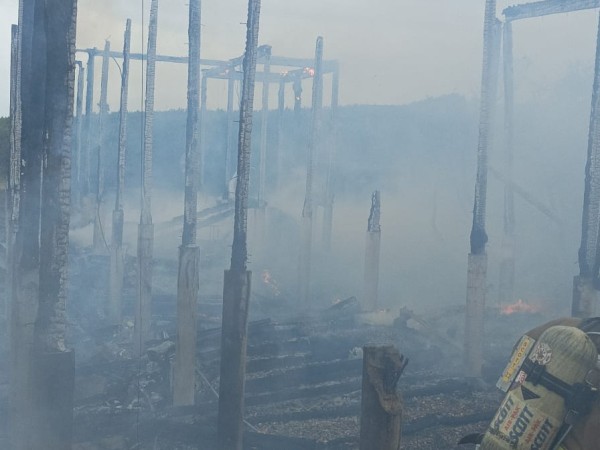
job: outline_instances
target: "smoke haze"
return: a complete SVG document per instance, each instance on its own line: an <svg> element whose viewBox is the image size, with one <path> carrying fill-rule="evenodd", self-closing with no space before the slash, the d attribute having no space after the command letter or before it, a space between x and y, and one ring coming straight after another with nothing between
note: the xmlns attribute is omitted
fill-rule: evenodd
<svg viewBox="0 0 600 450"><path fill-rule="evenodd" d="M374 2L305 0L293 3L279 1L265 2L262 7L260 44L271 44L275 55L313 57L313 41L317 35L325 36L325 59L339 59L342 72L340 98L341 104L403 104L424 98L453 93L474 97L479 96L481 71L483 2L479 0L463 0L459 2L408 0L401 1L379 0ZM574 65L589 64L593 61L597 13L589 10L563 15L546 17L517 23L514 28L515 54L518 95L541 96ZM142 2L80 0L78 10L78 48L103 47L104 39L111 39L112 50L122 51L122 36L126 18L132 18L132 52L142 49ZM245 11L244 0L233 0L228 2L203 2L202 54L204 58L229 59L243 52ZM159 14L158 53L174 55L187 55L187 7L183 0L163 2ZM185 104L185 67L160 63L157 75L157 109L182 108ZM10 24L17 22L17 0L1 0L0 5L0 28L3 34L0 46L0 79L8 87L10 51ZM130 108L140 108L141 70L139 63L132 63ZM208 107L224 107L226 86L215 82ZM114 111L118 106L118 83L113 81L109 87L109 103ZM0 90L0 115L8 115L8 88ZM500 0L497 13L515 2ZM111 63L111 76L114 81L119 69Z"/></svg>

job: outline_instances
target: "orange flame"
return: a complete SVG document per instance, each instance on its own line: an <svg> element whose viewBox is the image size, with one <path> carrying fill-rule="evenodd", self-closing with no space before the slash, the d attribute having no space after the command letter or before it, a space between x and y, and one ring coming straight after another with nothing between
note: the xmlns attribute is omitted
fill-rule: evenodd
<svg viewBox="0 0 600 450"><path fill-rule="evenodd" d="M515 303L507 305L500 306L500 313L503 315L511 315L517 313L536 313L540 311L541 307L537 305L528 304L521 299L518 299Z"/></svg>

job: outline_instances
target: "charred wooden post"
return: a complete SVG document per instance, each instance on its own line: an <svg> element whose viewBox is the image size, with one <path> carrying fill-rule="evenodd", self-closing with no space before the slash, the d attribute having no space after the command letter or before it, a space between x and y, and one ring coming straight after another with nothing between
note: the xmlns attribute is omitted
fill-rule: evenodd
<svg viewBox="0 0 600 450"><path fill-rule="evenodd" d="M498 22L496 18L496 0L486 0L484 26L484 43L478 151L477 155L477 172L475 190L472 228L470 236L470 252L468 258L467 289L465 329L465 368L468 375L473 376L480 376L482 365L482 346L487 270L487 256L485 247L488 239L485 227L487 187L487 168L488 151L491 144L491 134L493 123L498 64L497 64L499 44Z"/></svg>
<svg viewBox="0 0 600 450"><path fill-rule="evenodd" d="M82 156L83 103L83 93L85 73L85 69L81 61L76 61L78 70L77 79L76 107L75 116L75 141L74 150L75 160L74 175L75 179L72 185L73 203L79 204L81 191L81 172L82 166L81 162Z"/></svg>
<svg viewBox="0 0 600 450"><path fill-rule="evenodd" d="M101 219L101 205L104 192L104 163L103 158L105 138L105 132L108 110L107 95L110 53L110 41L106 40L102 59L101 86L99 108L98 133L96 147L96 152L97 164L96 168L95 207L95 218L93 232L93 247L96 252L105 251L105 239Z"/></svg>
<svg viewBox="0 0 600 450"><path fill-rule="evenodd" d="M505 22L503 29L503 55L504 71L503 75L504 85L504 112L505 156L505 175L512 180L514 141L514 90L513 67L513 47L512 26L511 22ZM500 304L513 302L515 270L515 260L514 256L515 234L514 192L510 185L505 184L504 193L504 229L502 245L502 259L500 263L499 300Z"/></svg>
<svg viewBox="0 0 600 450"><path fill-rule="evenodd" d="M572 316L577 317L590 317L595 315L598 293L595 285L597 281L600 268L600 136L600 21L599 19L595 64L595 69L588 139L588 148L585 172L585 183L582 222L582 234L579 252L579 276L574 277L573 286Z"/></svg>
<svg viewBox="0 0 600 450"><path fill-rule="evenodd" d="M375 191L372 195L371 207L368 221L368 225L366 239L364 276L364 298L363 309L367 311L373 311L377 309L378 303L379 267L380 257L381 228L380 223L380 191Z"/></svg>
<svg viewBox="0 0 600 450"><path fill-rule="evenodd" d="M131 20L127 18L124 36L123 61L121 72L121 87L119 121L119 138L117 164L117 181L115 203L112 219L111 250L109 280L109 304L107 315L112 324L121 324L122 293L124 270L124 263L122 246L123 242L124 213L123 206L123 193L125 181L126 147L127 120L128 108L128 90L129 74L131 27Z"/></svg>
<svg viewBox="0 0 600 450"><path fill-rule="evenodd" d="M247 270L248 253L247 248L247 229L248 195L250 167L252 121L260 12L261 0L249 0L247 25L246 46L243 62L243 77L238 146L237 180L235 200L234 231L230 269L225 271L223 297L223 319L221 341L221 353L218 420L218 450L241 450L243 438L243 420L248 309L251 286L251 272Z"/></svg>
<svg viewBox="0 0 600 450"><path fill-rule="evenodd" d="M338 139L337 114L339 99L339 69L337 66L333 73L330 126L330 140L327 152L327 165L325 185L325 199L322 236L323 246L326 251L331 251L331 245L333 225L334 192L335 170L336 147Z"/></svg>
<svg viewBox="0 0 600 450"><path fill-rule="evenodd" d="M234 143L234 135L233 128L234 118L233 103L235 80L231 74L228 79L227 100L227 125L226 132L227 136L226 144L225 167L224 199L229 199L229 184L232 178L232 158Z"/></svg>
<svg viewBox="0 0 600 450"><path fill-rule="evenodd" d="M508 21L519 20L549 15L567 13L580 10L596 8L600 7L600 0L574 0L567 2L560 0L539 0L532 2L525 2L525 3L507 7L503 12L504 15Z"/></svg>
<svg viewBox="0 0 600 450"><path fill-rule="evenodd" d="M392 346L375 347L365 346L363 350L363 368L360 429L360 441L359 446L360 450L399 450L401 439L402 400L396 389L398 381L409 361Z"/></svg>
<svg viewBox="0 0 600 450"><path fill-rule="evenodd" d="M80 188L82 197L90 194L91 190L91 156L95 140L94 135L93 111L94 99L94 78L96 49L94 48L88 52L88 58L86 74L86 93L85 116L84 131L85 129L85 151L82 158L83 170L83 182Z"/></svg>
<svg viewBox="0 0 600 450"><path fill-rule="evenodd" d="M182 243L179 252L179 264L177 294L177 315L178 325L173 385L173 405L194 405L195 387L196 347L196 314L199 286L199 267L200 253L196 241L197 211L197 194L199 181L197 172L200 136L200 131L198 105L200 82L201 18L201 0L191 0L189 4L189 26L188 30L189 52L187 102L186 147L184 216Z"/></svg>
<svg viewBox="0 0 600 450"><path fill-rule="evenodd" d="M25 423L27 435L12 448L42 448L54 450L71 448L74 376L75 367L73 353L65 347L66 321L66 307L71 189L71 146L75 76L75 48L76 0L49 0L35 3L33 14L33 37L30 49L22 52L23 72L29 71L27 83L23 83L23 89L35 89L23 103L23 138L31 132L39 133L40 142L33 139L23 146L22 158L32 162L32 168L23 163L22 185L29 189L21 192L21 199L27 199L20 212L20 220L24 218L35 219L31 229L40 233L28 236L32 239L31 248L38 270L31 267L26 276L37 276L37 284L32 278L20 279L26 283L17 283L17 291L27 289L37 294L36 307L30 311L35 318L27 327L33 326L33 340L31 348L22 349L32 357L29 367L31 371L22 382L30 388L30 414ZM21 240L18 251L23 251L25 246ZM26 227L20 222L19 232ZM43 168L37 162L43 160Z"/></svg>
<svg viewBox="0 0 600 450"><path fill-rule="evenodd" d="M275 176L275 182L276 190L280 188L282 179L283 157L282 144L283 122L283 117L285 110L285 81L283 77L279 80L278 97L277 121L276 136L276 151L274 155L276 161L275 162L276 171Z"/></svg>
<svg viewBox="0 0 600 450"><path fill-rule="evenodd" d="M157 26L158 14L158 0L152 0L151 4L147 56L144 128L144 134L142 168L142 189L140 222L138 228L138 247L137 251L139 284L138 291L138 300L136 309L134 338L137 349L141 354L143 350L145 341L149 336L151 315L153 247L154 233L151 210L152 168L154 99L156 56Z"/></svg>
<svg viewBox="0 0 600 450"><path fill-rule="evenodd" d="M20 40L19 25L13 25L11 29L11 55L10 78L10 128L11 132L9 137L10 151L8 166L8 183L6 189L7 196L6 201L6 282L4 296L5 302L3 310L7 323L7 327L11 326L10 320L11 314L12 284L14 265L14 248L15 234L18 228L19 206L20 163L21 159L21 102L20 95L21 73L19 57L20 47L19 38Z"/></svg>
<svg viewBox="0 0 600 450"><path fill-rule="evenodd" d="M11 285L12 301L11 305L10 348L10 387L9 400L10 406L9 423L11 448L17 450L31 448L34 412L33 395L32 366L34 327L39 299L40 265L40 250L39 245L40 223L42 153L45 115L46 43L44 10L42 2L34 0L22 0L19 5L18 70L17 78L16 132L21 134L20 147L20 159L12 161L14 169L20 171L12 180L18 180L18 204L13 204L14 227L13 258Z"/></svg>
<svg viewBox="0 0 600 450"><path fill-rule="evenodd" d="M314 160L320 136L322 97L322 69L323 47L323 37L318 37L316 42L315 61L315 73L313 81L311 130L309 140L307 167L306 192L302 214L302 237L300 251L299 285L300 301L302 305L310 305L310 290L312 243L313 213L313 200L312 196L313 184Z"/></svg>

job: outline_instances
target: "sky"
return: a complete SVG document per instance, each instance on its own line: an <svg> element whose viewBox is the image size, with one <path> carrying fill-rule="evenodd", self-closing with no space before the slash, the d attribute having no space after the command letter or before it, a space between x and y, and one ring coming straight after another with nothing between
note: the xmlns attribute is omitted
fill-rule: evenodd
<svg viewBox="0 0 600 450"><path fill-rule="evenodd" d="M338 59L341 65L340 104L407 104L424 98L456 93L472 98L478 96L480 88L484 0L374 0L370 2L351 0L304 0L298 3L279 0L262 0L259 43L272 45L274 55L313 58L315 39L319 35L325 38L325 59ZM537 95L562 77L570 70L593 65L598 17L597 10L585 11L522 21L514 25L515 69L518 85L524 95ZM105 39L110 39L113 50L122 51L125 20L132 18L132 51L140 51L142 44L142 10L146 28L150 0L79 0L77 35L77 48L103 47ZM204 0L202 7L202 58L227 59L243 54L247 0ZM159 6L158 53L185 56L187 52L187 4L185 0L162 0ZM0 0L0 116L8 115L9 93L10 24L16 23L18 0ZM156 109L184 108L186 73L184 66L161 64L157 71ZM130 80L130 110L138 109L141 103L142 64L132 64ZM209 89L209 108L225 108L226 83L216 81ZM109 90L109 109L117 111L119 102L118 67L111 62ZM498 15L515 0L498 0ZM99 77L99 60L95 74ZM77 54L85 61L85 54ZM305 103L311 97L305 94Z"/></svg>

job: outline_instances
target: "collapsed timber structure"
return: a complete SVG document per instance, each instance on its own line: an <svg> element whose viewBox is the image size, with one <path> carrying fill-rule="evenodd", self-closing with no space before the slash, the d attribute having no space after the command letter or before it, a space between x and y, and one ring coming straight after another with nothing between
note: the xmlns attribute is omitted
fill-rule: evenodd
<svg viewBox="0 0 600 450"><path fill-rule="evenodd" d="M496 17L496 1L488 0L486 4L484 32L484 47L477 172L467 280L467 300L465 338L465 358L467 374L478 376L482 373L482 338L484 327L484 313L486 300L487 258L485 250L487 235L485 227L488 169L504 183L504 221L502 247L502 258L500 265L499 303L513 302L515 274L515 226L514 193L519 195L551 219L560 222L549 209L526 193L513 181L514 123L513 23L517 21L556 14L560 14L600 7L600 2L596 0L582 0L567 2L556 0L545 0L508 7L502 13L505 19L502 24ZM585 177L581 243L579 251L579 275L573 279L572 315L576 317L590 317L595 314L598 298L597 290L600 267L600 243L599 239L600 221L600 170L598 166L599 128L600 27L599 23L594 80L588 139L588 147ZM498 82L499 63L503 59L504 103L504 175L489 167L487 163L489 149L492 144L491 134L495 120L495 94ZM501 41L504 49L500 52Z"/></svg>
<svg viewBox="0 0 600 450"><path fill-rule="evenodd" d="M138 296L133 352L140 357L126 362L115 357L117 367L127 366L121 381L113 380L119 394L105 392L109 390L106 383L100 393L84 389L90 404L77 406L98 406L92 403L99 399L103 402L119 400L108 409L114 417L120 414L119 409L133 411L133 414L122 413L131 429L139 427L139 412L143 412L143 425L147 430L156 427L156 434L149 433L157 442L161 432L179 431L192 441L198 438L189 424L190 414L204 425L207 414L198 411L206 405L196 403L197 396L219 396L218 444L221 448L242 448L242 435L250 436L249 445L270 440L272 448L319 448L316 441L302 438L295 440L263 432L269 427L276 428L284 416L288 423L296 420L321 418L306 399L314 399L325 392L330 396L323 402L339 401L335 396L342 392L347 403L326 412L335 419L352 417L354 421L357 411L358 355L372 353L365 357L363 373L372 379L364 382L379 399L390 394L389 402L372 403L372 408L381 407L379 412L389 423L389 434L384 437L380 431L367 430L365 436L381 436L381 448L397 448L400 440L401 400L393 395L404 366L404 359L390 350L386 356L372 356L385 351L361 346L375 335L375 340L386 341L378 334L394 334L397 343L415 337L415 329L409 326L409 321L399 318L395 330L367 329L372 335L352 336L353 348L331 343L330 353L318 355L321 350L317 344L332 337L328 333L342 335L345 328L355 326L354 315L345 315L344 307L352 309L354 302L342 301L325 311L321 323L317 319L299 323L274 323L267 320L250 324L252 337L247 336L248 305L250 297L250 272L247 270L248 259L246 222L249 208L249 128L251 123L254 81L263 84L261 109L258 191L256 210L264 224L265 209L269 199L266 179L267 116L270 82L277 82L279 114L285 108L285 83L294 83L295 109L301 106L301 80L313 78L313 110L305 208L305 250L307 255L300 273L306 275L302 284L302 299L310 299L310 248L314 205L324 206L323 242L329 242L333 201L334 156L331 152L325 159L328 163L324 196L313 195L313 153L317 147L321 125L322 75L333 72L332 116L337 105L338 71L327 72L331 67L322 59L323 39L318 38L314 63L312 60L303 67L277 74L273 71L274 61L283 62L271 54L271 46L257 46L259 0L250 0L247 40L252 42L243 58L216 63L200 76L202 62L199 53L200 14L198 1L190 1L190 53L186 61L188 64L188 129L187 129L184 223L177 280L177 330L164 331L162 339L152 339L146 327L150 324L150 298L152 297L152 220L150 199L151 199L153 85L155 64L161 57L156 55L157 1L152 2L148 62L144 136L144 177L143 177L142 213L140 218ZM13 213L20 208L19 219L7 229L15 234L15 247L35 244L34 233L40 233L45 250L43 259L40 248L32 252L31 262L24 259L20 252L16 261L20 264L18 273L13 267L15 296L32 295L23 288L33 286L36 296L42 283L51 287L49 295L39 300L42 312L35 317L18 316L15 332L23 342L46 353L57 350L57 355L47 356L34 363L61 368L66 395L62 396L60 406L69 416L69 379L72 378L72 353L64 348L64 287L57 286L54 279L64 277L65 253L62 247L56 254L48 237L60 235L62 245L68 230L68 204L63 183L68 158L59 152L56 142L44 143L49 168L43 185L49 204L42 205L42 200L31 194L41 181L35 177L35 171L42 166L37 155L25 146L24 160L32 161L33 172L18 170L20 140L12 144L15 170L10 179L14 194L11 203ZM224 183L228 195L230 179L236 179L234 242L230 269L224 275L222 326L219 330L203 329L199 343L196 334L197 323L199 252L195 237L198 215L196 198L198 186L202 182L202 112L206 113L209 78L227 80L227 150ZM494 101L500 62L500 23L495 18L495 1L487 1L478 170L469 260L467 331L465 335L469 373L480 376L482 373L483 309L485 305L487 257L485 253L486 230L485 231L487 173L487 156L491 145L490 129L494 119ZM514 277L514 195L519 193L512 179L512 137L513 82L512 82L512 37L510 24L519 18L565 12L564 3L547 1L506 10L504 23L504 69L507 146L506 165L500 179L505 179L505 247L507 256L501 269L501 298L511 298ZM593 312L596 294L594 282L597 277L597 79L595 83L590 133L579 279L573 292L580 296L574 301L574 313L587 316ZM99 135L90 140L88 135L87 158L80 153L85 120L88 134L92 124L92 107L90 103L89 117L82 116L83 77L88 77L88 101L93 97L93 56L87 66L87 76L81 64L78 79L76 148L79 149L75 170L78 180L89 179L81 176L81 171L91 168L91 149L97 151L94 195L97 204L102 201L104 168L101 152L107 112L108 66L112 52L108 43L97 56L102 57L100 112L95 126ZM125 126L127 112L127 64L133 59L128 46L130 23L126 25L122 79L117 195L113 217L113 236L111 242L110 300L106 311L113 325L120 325L122 311L119 300L123 288L122 245ZM370 254L367 248L365 285L372 294L367 300L376 306L377 277L366 271L379 262L379 193L373 199L367 237L377 241ZM239 155L237 173L232 167L233 95L235 82L242 79L244 94L240 111ZM461 395L472 391L474 386L432 378L434 386L416 387L414 396L424 395L422 391L448 393L444 390L448 384ZM32 382L26 376L14 382L24 396L15 400L16 410L29 407L34 400L46 402L46 406L57 399L41 395L33 399L27 397L27 383ZM275 405L273 399L304 400L307 408L290 413L290 403L281 408L277 415L267 411ZM32 363L24 355L15 356L15 380L23 374L28 375ZM452 426L487 419L489 411L481 409L476 416L443 423ZM152 382L140 390L140 370L136 374L135 363L143 360L150 368L143 373ZM154 409L171 401L178 409L165 420ZM341 448L355 444L356 439L340 438L320 448ZM253 399L246 404L252 406L263 405L263 409L250 410L259 418L251 424L246 418L245 399ZM21 314L28 307L26 301L34 302L36 298L20 298L11 314ZM107 418L101 414L78 417L83 423L79 431L94 423L94 418ZM34 201L46 222L41 221L41 229L33 230L39 224L30 208ZM138 377L137 398L129 396L131 384L123 381ZM51 114L69 130L64 108ZM65 85L71 90L66 94L56 87L56 95L73 96L73 73ZM320 382L299 388L291 384L312 377ZM102 249L101 223L98 219L94 242ZM600 6L592 2L572 2L582 9ZM380 358L391 367L390 373L380 374ZM443 352L452 351L453 346L437 335L435 340L444 341ZM172 351L176 352L173 378L169 374ZM11 117L17 119L20 113L17 105L11 103ZM36 380L44 387L56 382L56 378ZM246 345L249 340L253 345L250 361L247 361ZM58 424L58 429L66 430L61 439L68 439L68 424ZM44 86L53 88L58 86L57 79L46 80ZM15 433L26 439L26 428L15 427ZM52 107L64 107L64 98L52 101ZM22 182L28 186L28 196L20 197ZM20 96L17 74L13 95ZM199 363L195 359L198 350L206 358ZM246 373L251 374L248 391L245 391ZM26 242L20 233L28 231L31 242ZM120 355L131 349L116 345ZM196 389L197 380L202 380L202 393ZM40 278L38 284L24 285L32 279ZM289 353L280 351L287 346L301 352L290 351ZM392 380L381 389L381 378ZM264 71L254 73L260 60ZM172 398L166 380L173 382ZM30 115L22 123L34 124ZM45 265L49 273L33 266ZM18 41L18 29L13 30L14 40ZM177 334L176 344L167 338ZM417 348L429 349L429 341ZM12 137L21 132L17 124ZM253 430L254 435L244 431L244 426ZM368 443L374 441L373 437L362 438ZM12 44L18 59L18 45ZM429 423L440 418L426 417ZM281 126L276 124L280 140ZM40 409L48 417L48 409ZM598 77L598 56L595 76Z"/></svg>

